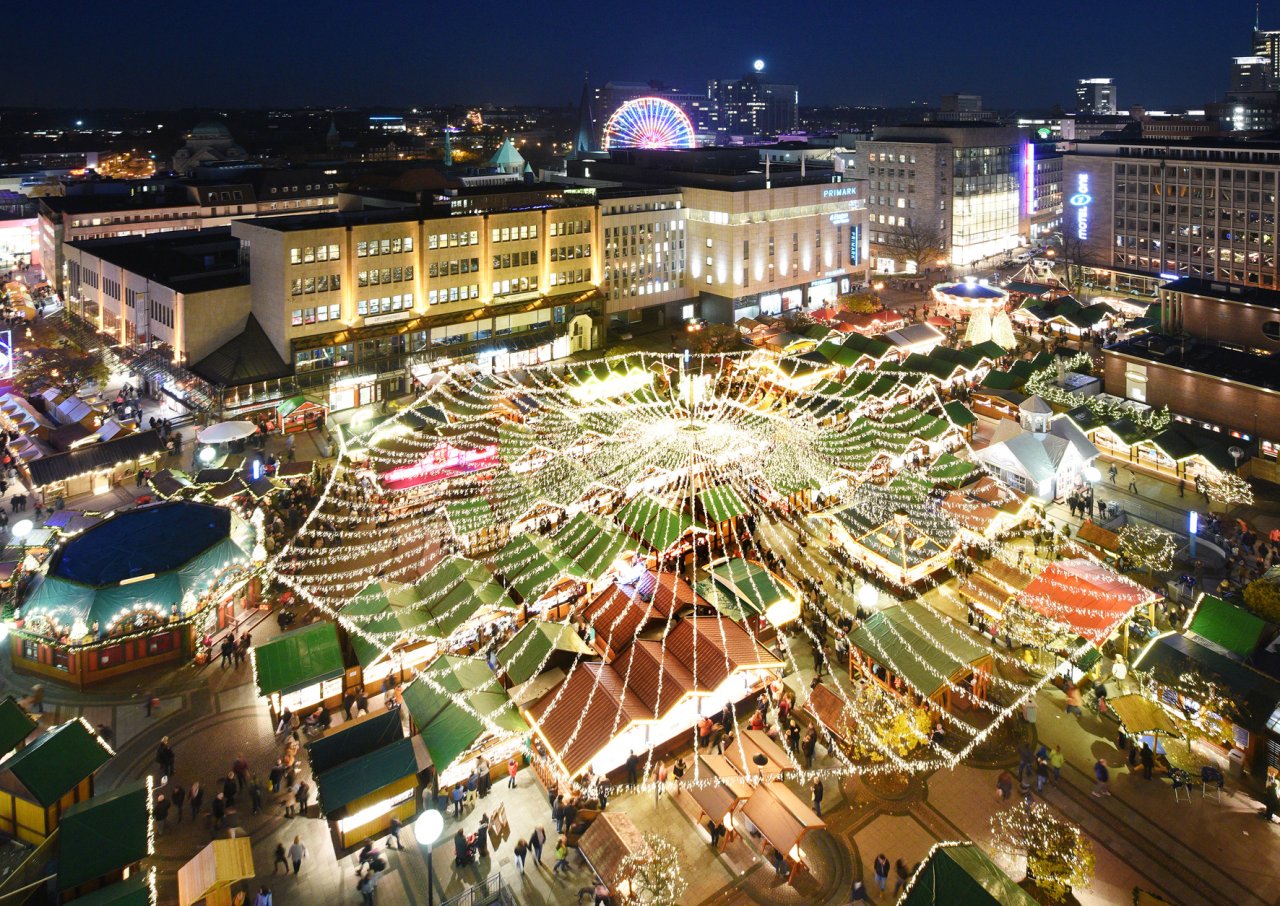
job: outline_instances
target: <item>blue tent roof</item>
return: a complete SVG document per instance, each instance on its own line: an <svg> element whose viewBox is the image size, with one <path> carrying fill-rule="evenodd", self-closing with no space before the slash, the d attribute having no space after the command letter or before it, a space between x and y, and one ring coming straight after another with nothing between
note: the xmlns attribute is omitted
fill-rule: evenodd
<svg viewBox="0 0 1280 906"><path fill-rule="evenodd" d="M1007 297L1008 293L1000 289L978 283L960 282L936 286L938 293L971 299L994 299Z"/></svg>

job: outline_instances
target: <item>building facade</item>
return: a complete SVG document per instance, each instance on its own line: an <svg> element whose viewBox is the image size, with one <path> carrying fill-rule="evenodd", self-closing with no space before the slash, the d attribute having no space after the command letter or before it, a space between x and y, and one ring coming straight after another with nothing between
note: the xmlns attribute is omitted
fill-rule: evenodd
<svg viewBox="0 0 1280 906"><path fill-rule="evenodd" d="M1069 242L1081 264L1100 270L1113 270L1149 276L1185 277L1268 288L1277 287L1275 243L1278 214L1277 181L1280 177L1280 143L1205 139L1173 143L1141 140L1080 142L1070 146L1065 155L1064 176Z"/></svg>
<svg viewBox="0 0 1280 906"><path fill-rule="evenodd" d="M1076 88L1077 111L1081 113L1107 115L1116 115L1119 110L1115 85L1113 78L1087 78L1078 80Z"/></svg>
<svg viewBox="0 0 1280 906"><path fill-rule="evenodd" d="M1024 243L1029 221L1024 214L1026 192L1032 192L1032 172L1025 169L1025 136L1016 128L974 123L962 125L928 123L919 125L878 128L872 140L856 142L855 175L866 182L872 265L875 271L890 273L934 267L936 262L919 263L912 260L912 250L923 236L936 237L942 247L942 258L952 266L964 268L1002 255Z"/></svg>
<svg viewBox="0 0 1280 906"><path fill-rule="evenodd" d="M765 82L758 74L749 74L738 79L709 81L707 93L710 104L708 125L718 136L776 136L797 130L799 126L798 86Z"/></svg>

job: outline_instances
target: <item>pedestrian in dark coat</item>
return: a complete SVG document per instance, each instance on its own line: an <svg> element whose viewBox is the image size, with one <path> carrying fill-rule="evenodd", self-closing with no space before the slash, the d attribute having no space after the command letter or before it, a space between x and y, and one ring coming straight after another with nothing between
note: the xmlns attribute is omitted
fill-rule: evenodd
<svg viewBox="0 0 1280 906"><path fill-rule="evenodd" d="M186 796L185 790L181 784L175 784L172 788L170 798L176 813L178 823L182 823L183 807Z"/></svg>
<svg viewBox="0 0 1280 906"><path fill-rule="evenodd" d="M204 792L199 782L197 781L192 784L189 796L189 801L192 818L195 819L199 813L204 797Z"/></svg>

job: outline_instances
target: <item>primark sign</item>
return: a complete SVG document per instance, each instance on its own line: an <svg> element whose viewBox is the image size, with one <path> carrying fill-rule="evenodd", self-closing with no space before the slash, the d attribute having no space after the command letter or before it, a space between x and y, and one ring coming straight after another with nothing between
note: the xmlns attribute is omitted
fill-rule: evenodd
<svg viewBox="0 0 1280 906"><path fill-rule="evenodd" d="M830 188L822 190L822 198L828 198L853 197L856 195L856 186L845 186L843 187Z"/></svg>

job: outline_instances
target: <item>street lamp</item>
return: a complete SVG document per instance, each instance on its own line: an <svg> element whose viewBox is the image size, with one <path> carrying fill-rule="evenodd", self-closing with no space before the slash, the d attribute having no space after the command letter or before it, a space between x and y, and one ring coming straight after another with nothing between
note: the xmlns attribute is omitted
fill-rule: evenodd
<svg viewBox="0 0 1280 906"><path fill-rule="evenodd" d="M439 811L432 809L427 809L419 815L414 824L414 834L418 843L426 847L426 857L428 876L428 906L434 906L432 847L441 834L443 827L443 818Z"/></svg>
<svg viewBox="0 0 1280 906"><path fill-rule="evenodd" d="M21 541L28 537L34 529L34 524L32 520L28 519L23 519L13 524L11 528L11 534L16 540Z"/></svg>
<svg viewBox="0 0 1280 906"><path fill-rule="evenodd" d="M201 448L198 454L198 458L201 463L207 465L211 463L215 458L217 454L215 449L209 445Z"/></svg>
<svg viewBox="0 0 1280 906"><path fill-rule="evenodd" d="M879 602L879 591L875 586L870 583L864 583L858 589L856 594L857 602L860 608L868 612L872 612L876 609Z"/></svg>

